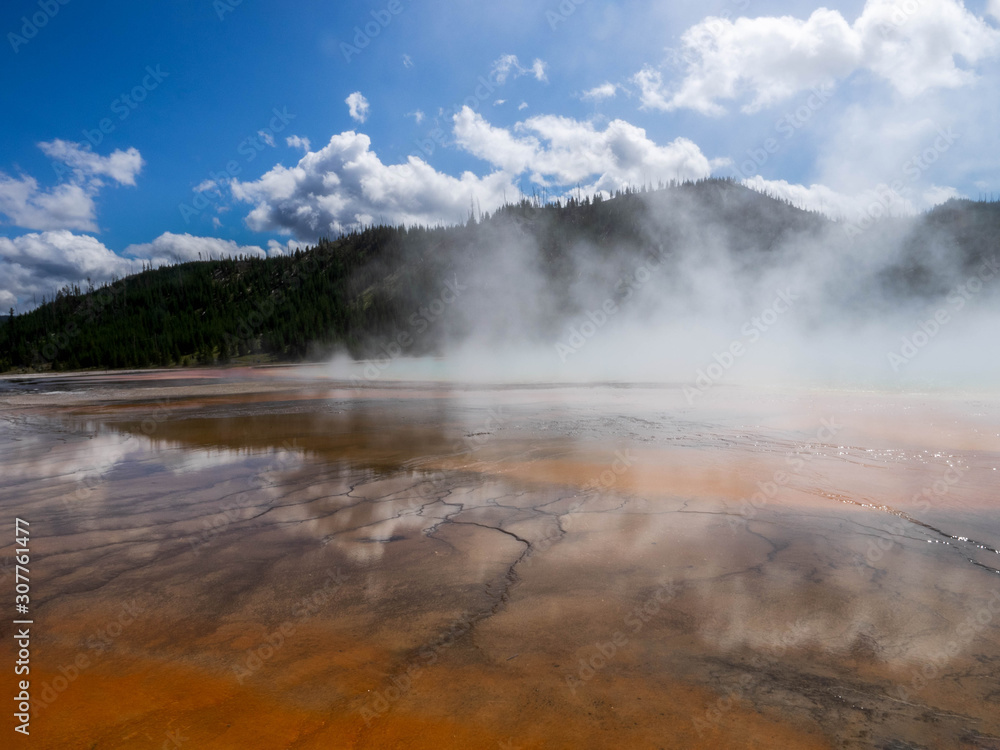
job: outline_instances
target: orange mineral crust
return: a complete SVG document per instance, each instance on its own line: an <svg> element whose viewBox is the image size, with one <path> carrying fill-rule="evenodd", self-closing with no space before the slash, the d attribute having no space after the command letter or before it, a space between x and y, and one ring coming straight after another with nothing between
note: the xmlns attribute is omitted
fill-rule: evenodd
<svg viewBox="0 0 1000 750"><path fill-rule="evenodd" d="M1000 400L992 396L716 389L692 406L674 386L469 386L417 383L348 384L282 368L10 380L1 392L2 515L31 523L31 733L25 748L608 748L1000 748L1000 506ZM9 618L0 623L0 660L12 665L17 656ZM13 587L13 535L1 540L5 579ZM3 688L17 694L11 669Z"/></svg>

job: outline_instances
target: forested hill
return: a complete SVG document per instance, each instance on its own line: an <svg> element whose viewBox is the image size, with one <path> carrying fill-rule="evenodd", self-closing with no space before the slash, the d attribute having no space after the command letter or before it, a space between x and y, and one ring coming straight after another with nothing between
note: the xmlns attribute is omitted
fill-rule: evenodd
<svg viewBox="0 0 1000 750"><path fill-rule="evenodd" d="M449 342L465 337L550 339L589 305L629 293L621 284L642 263L653 259L671 269L681 258L713 250L737 259L752 272L777 257L779 249L833 237L829 252L837 252L838 243L858 242L834 222L724 180L709 180L657 190L624 192L606 200L570 200L565 206L524 201L451 228L372 227L282 257L209 260L152 269L91 290L65 289L33 311L13 317L0 326L0 368L66 369L164 366L257 360L292 361L322 358L340 350L360 359L378 352L407 332L406 355L437 353ZM912 251L902 255L891 283L898 288L900 278L920 279L919 267L928 243L951 248L956 266L970 267L993 248L1000 233L1000 206L954 201L909 223L904 231ZM525 307L531 307L530 325L525 325ZM514 308L521 314L516 320L506 312ZM669 269L662 288L669 294Z"/></svg>

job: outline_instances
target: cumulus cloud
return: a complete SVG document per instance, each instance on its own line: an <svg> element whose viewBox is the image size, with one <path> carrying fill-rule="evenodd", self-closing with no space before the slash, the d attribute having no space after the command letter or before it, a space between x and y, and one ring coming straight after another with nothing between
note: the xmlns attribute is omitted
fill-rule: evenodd
<svg viewBox="0 0 1000 750"><path fill-rule="evenodd" d="M14 178L0 172L0 211L11 224L28 229L44 230L59 229L78 229L88 231L97 231L95 218L96 209L93 195L81 186L74 184L61 184L49 190L40 189L36 179L26 175Z"/></svg>
<svg viewBox="0 0 1000 750"><path fill-rule="evenodd" d="M614 120L603 130L598 130L590 123L552 115L534 117L517 124L513 131L492 126L480 115L465 106L454 118L456 143L465 150L511 174L529 173L532 181L540 185L570 186L586 181L589 190L610 192L625 185L638 185L676 179L695 179L708 176L718 163L710 161L692 141L681 137L661 147L647 136L645 130L622 120Z"/></svg>
<svg viewBox="0 0 1000 750"><path fill-rule="evenodd" d="M64 286L84 283L89 278L95 285L137 272L143 264L155 267L196 260L244 255L260 257L284 253L298 245L291 243L284 246L272 240L267 251L257 246L242 246L231 240L182 234L164 233L151 242L129 245L122 254L114 252L93 236L61 230L30 233L13 238L0 237L0 305L4 309L13 306L25 309L36 299L39 303L43 296L51 297Z"/></svg>
<svg viewBox="0 0 1000 750"><path fill-rule="evenodd" d="M719 101L749 98L742 111L751 113L784 100L798 92L839 80L861 70L887 81L903 96L913 98L931 89L954 88L969 84L975 78L974 71L958 66L958 59L971 66L1000 52L1000 32L969 11L960 0L867 0L861 15L851 25L838 11L820 8L804 20L790 16L728 19L711 17L685 31L681 41L687 71L677 88L665 88L660 71L647 67L634 76L633 83L639 88L643 108L669 110L687 108L715 116L726 111Z"/></svg>
<svg viewBox="0 0 1000 750"><path fill-rule="evenodd" d="M49 277L76 280L85 279L88 275L99 278L109 278L113 275L127 273L132 267L131 262L114 253L92 236L75 234L67 230L57 230L40 233L29 233L12 239L0 236L0 257L6 263L15 264L23 268L43 273Z"/></svg>
<svg viewBox="0 0 1000 750"><path fill-rule="evenodd" d="M494 126L466 106L454 116L455 145L489 163L494 171L482 177L466 171L459 178L439 172L417 156L410 156L405 164L386 164L372 151L369 136L352 131L333 136L325 148L305 154L294 167L277 165L255 181L230 183L233 197L253 206L246 219L248 226L258 231L276 231L307 241L376 223L436 225L466 220L471 200L488 212L519 195L518 180L525 175L536 184L551 188L554 196L577 189L610 192L625 186L705 177L725 162L709 160L693 142L683 137L661 146L651 140L643 129L617 119L599 131L591 123L558 116L538 116L517 124L512 130Z"/></svg>
<svg viewBox="0 0 1000 750"><path fill-rule="evenodd" d="M646 66L632 77L632 83L639 87L641 108L648 109L669 110L679 108L671 100L665 88L661 72L650 66ZM708 114L721 114L725 110L714 105L697 107L702 112Z"/></svg>
<svg viewBox="0 0 1000 750"><path fill-rule="evenodd" d="M353 92L344 100L348 107L351 118L361 123L366 122L370 109L369 101L359 92Z"/></svg>
<svg viewBox="0 0 1000 750"><path fill-rule="evenodd" d="M350 228L381 222L410 225L458 222L466 219L471 199L475 199L487 210L502 203L504 194L512 196L517 192L508 175L498 172L480 178L467 171L457 178L438 172L420 158L412 156L403 164L385 164L370 150L371 142L367 135L349 131L332 137L327 145L315 152L309 152L293 167L277 165L255 181L241 182L234 180L231 185L234 198L255 205L246 219L248 226L259 231L276 231L292 235L301 240L314 240L322 236L334 236Z"/></svg>
<svg viewBox="0 0 1000 750"><path fill-rule="evenodd" d="M209 237L194 236L188 233L180 234L165 232L149 243L141 243L128 246L124 251L125 255L150 262L155 266L244 255L262 257L266 255L265 251L257 246L240 246L235 241Z"/></svg>
<svg viewBox="0 0 1000 750"><path fill-rule="evenodd" d="M135 178L143 166L143 161L137 149L116 150L107 156L100 156L81 144L58 140L43 142L37 145L53 162L56 174L65 181L49 189L42 188L34 177L23 174L16 178L0 171L0 214L4 215L9 223L26 229L41 230L72 229L97 232L95 199L106 178L123 185L135 185Z"/></svg>
<svg viewBox="0 0 1000 750"><path fill-rule="evenodd" d="M294 240L288 240L285 244L273 239L268 240L267 255L272 257L282 255L289 255L298 250L303 250L307 248L307 244Z"/></svg>
<svg viewBox="0 0 1000 750"><path fill-rule="evenodd" d="M546 73L547 63L539 59L535 59L530 68L522 66L517 56L512 54L506 54L494 61L490 73L491 78L499 85L504 85L509 77L517 78L531 73L538 81L548 81Z"/></svg>
<svg viewBox="0 0 1000 750"><path fill-rule="evenodd" d="M24 305L34 298L40 302L43 295L50 297L60 288L85 281L89 277L96 283L117 276L123 276L136 270L132 262L114 253L92 236L75 234L67 230L56 230L39 233L31 233L12 238L0 237L0 303L6 307Z"/></svg>
<svg viewBox="0 0 1000 750"><path fill-rule="evenodd" d="M37 144L46 156L71 168L76 174L77 179L83 181L106 176L121 184L134 186L136 177L139 173L144 163L139 151L133 147L125 151L115 150L109 156L103 157L93 152L89 146L84 146L78 143L56 139L50 142L44 142Z"/></svg>
<svg viewBox="0 0 1000 750"><path fill-rule="evenodd" d="M841 193L819 183L808 186L789 183L783 180L768 180L758 176L742 181L745 186L762 193L786 200L800 208L822 213L831 218L851 222L888 216L911 216L960 195L954 188L931 185L917 195L913 191L899 190L884 184L873 189L852 193Z"/></svg>
<svg viewBox="0 0 1000 750"><path fill-rule="evenodd" d="M286 138L286 143L289 147L300 148L304 151L309 152L311 145L309 138L293 135Z"/></svg>
<svg viewBox="0 0 1000 750"><path fill-rule="evenodd" d="M586 91L581 94L581 99L588 100L599 101L615 97L617 92L617 85L609 82L600 85Z"/></svg>

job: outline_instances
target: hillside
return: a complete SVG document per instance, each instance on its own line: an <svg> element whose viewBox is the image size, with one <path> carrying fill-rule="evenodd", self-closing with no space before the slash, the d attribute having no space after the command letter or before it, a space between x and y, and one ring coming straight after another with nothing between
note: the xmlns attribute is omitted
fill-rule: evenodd
<svg viewBox="0 0 1000 750"><path fill-rule="evenodd" d="M400 349L410 356L440 352L448 342L476 336L487 342L516 337L547 341L590 306L629 295L628 281L642 263L668 269L656 282L662 295L679 294L679 267L691 257L714 263L724 256L750 278L783 261L790 248L823 242L836 254L848 245L836 223L721 179L649 191L630 191L606 200L571 201L563 206L525 201L450 228L372 227L283 257L210 260L153 269L89 290L65 289L38 308L0 325L0 368L115 368L258 361L302 361L343 351L358 359L376 354L395 341L406 341ZM935 275L930 250L945 246L956 269L970 267L995 249L1000 222L998 205L953 201L920 218L904 222L905 251L882 271L881 283L895 294L924 294ZM871 243L884 242L883 233L871 231Z"/></svg>

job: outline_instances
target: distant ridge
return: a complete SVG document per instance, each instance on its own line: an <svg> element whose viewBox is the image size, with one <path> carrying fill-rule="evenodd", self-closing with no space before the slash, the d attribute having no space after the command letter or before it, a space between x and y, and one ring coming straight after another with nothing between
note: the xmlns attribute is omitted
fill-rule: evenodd
<svg viewBox="0 0 1000 750"><path fill-rule="evenodd" d="M523 293L519 269L531 268L530 278L539 280L540 311L531 330L494 322L489 335L549 339L586 305L623 293L615 282L650 256L670 264L720 245L752 273L768 265L775 249L826 237L833 250L849 241L871 242L875 253L882 239L878 223L859 240L850 240L834 221L728 180L711 179L665 187L622 190L610 199L573 198L559 205L527 199L452 227L369 227L278 258L241 257L193 262L147 270L89 291L67 287L36 309L0 324L0 370L113 368L312 360L341 350L357 358L376 355L405 333L415 339L403 348L408 356L439 352L446 343L473 334L478 309L486 313L500 305L506 288ZM969 267L996 250L1000 229L1000 204L952 200L917 218L889 222L894 228L903 223L907 250L885 284L896 294L926 294L929 275L920 273L921 258L930 242L949 248L955 268ZM439 301L450 296L461 296L460 305ZM670 271L658 283L669 283Z"/></svg>

